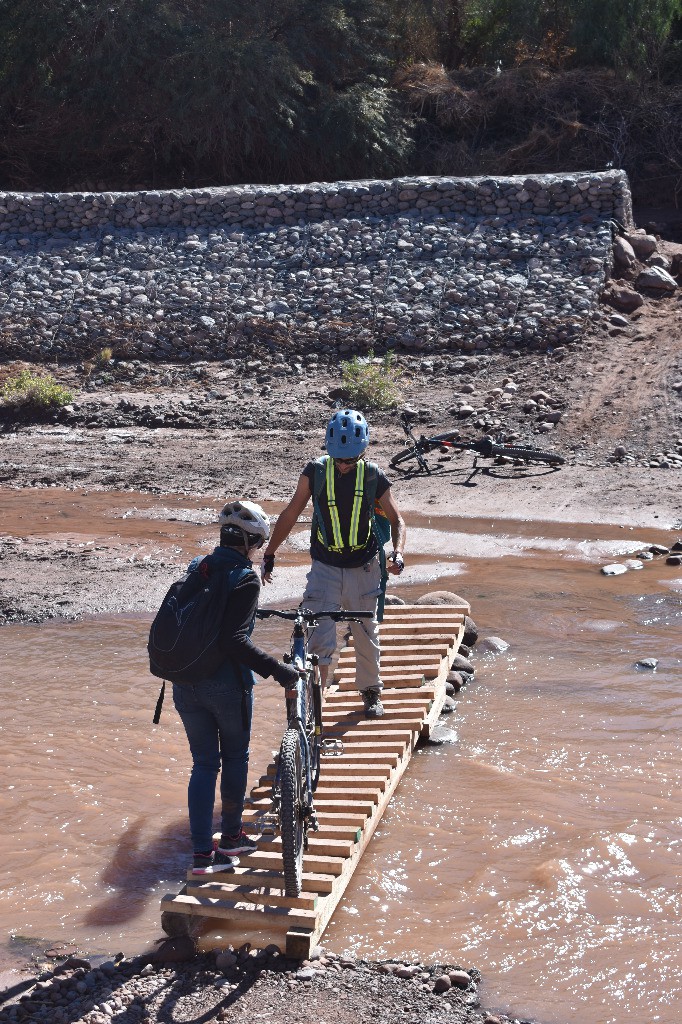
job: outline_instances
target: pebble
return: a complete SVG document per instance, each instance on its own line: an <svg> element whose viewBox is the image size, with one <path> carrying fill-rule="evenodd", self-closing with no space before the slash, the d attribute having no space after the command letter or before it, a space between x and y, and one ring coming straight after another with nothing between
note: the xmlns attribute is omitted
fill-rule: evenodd
<svg viewBox="0 0 682 1024"><path fill-rule="evenodd" d="M598 303L611 253L611 222L630 220L630 197L625 174L611 170L603 172L488 179L434 178L280 186L246 186L166 192L57 194L4 193L0 198L0 251L7 264L12 287L0 297L0 356L39 360L92 355L93 349L126 340L128 358L227 357L257 329L275 340L295 333L301 344L312 339L336 346L380 339L390 348L482 353L505 345L561 348L580 334L580 322ZM665 274L664 268L649 267L646 272Z"/></svg>

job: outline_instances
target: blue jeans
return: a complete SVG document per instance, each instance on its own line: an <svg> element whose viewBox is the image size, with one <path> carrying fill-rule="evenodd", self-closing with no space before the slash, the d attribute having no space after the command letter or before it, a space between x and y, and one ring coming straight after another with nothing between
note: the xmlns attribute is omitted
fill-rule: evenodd
<svg viewBox="0 0 682 1024"><path fill-rule="evenodd" d="M195 685L173 685L173 700L187 733L193 764L188 789L188 805L191 836L194 852L210 851L213 844L213 816L217 775L221 772L220 790L221 798L221 831L231 836L240 832L247 779L253 695L253 686L244 687L240 681L225 679L220 680L210 679Z"/></svg>

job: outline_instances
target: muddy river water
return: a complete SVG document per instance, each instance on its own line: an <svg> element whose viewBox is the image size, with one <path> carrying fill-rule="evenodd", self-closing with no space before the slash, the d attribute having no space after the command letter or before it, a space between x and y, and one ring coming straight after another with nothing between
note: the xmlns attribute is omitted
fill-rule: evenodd
<svg viewBox="0 0 682 1024"><path fill-rule="evenodd" d="M498 634L511 643L504 655L478 655L476 680L457 696L457 711L448 718L454 742L419 749L324 938L330 948L376 958L411 958L479 966L484 973L484 1004L548 1022L676 1022L682 1002L682 829L680 739L682 725L682 577L659 559L617 578L600 575L599 566L645 541L671 541L670 533L595 526L442 520L413 522L410 549L417 556L396 592L408 600L430 589L453 589L467 598L483 635ZM158 898L179 888L189 852L185 823L186 741L170 700L157 728L150 723L157 691L144 661L148 613L4 627L0 633L2 683L0 823L0 966L59 941L72 942L89 954L139 951L159 934ZM182 548L208 544L209 530L197 520L190 532L155 499L125 519L128 540L147 544L153 522ZM280 687L267 680L258 684L252 762L254 780L282 731L283 709ZM270 600L290 603L303 581L303 536L292 547ZM84 500L67 525L73 539L106 530ZM280 627L258 625L261 645L279 653L286 639ZM109 508L134 508L131 495L107 496ZM635 663L646 656L660 659L656 671L637 670Z"/></svg>

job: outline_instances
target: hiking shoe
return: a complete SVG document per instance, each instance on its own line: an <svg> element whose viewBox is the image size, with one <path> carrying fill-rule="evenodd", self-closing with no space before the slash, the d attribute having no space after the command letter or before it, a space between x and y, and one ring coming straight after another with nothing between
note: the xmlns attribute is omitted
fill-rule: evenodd
<svg viewBox="0 0 682 1024"><path fill-rule="evenodd" d="M383 716L384 710L381 700L381 691L377 689L372 688L361 691L364 704L365 718L379 718Z"/></svg>
<svg viewBox="0 0 682 1024"><path fill-rule="evenodd" d="M241 854L247 855L256 852L258 848L258 844L254 840L247 836L242 828L235 836L222 835L215 854L230 857Z"/></svg>
<svg viewBox="0 0 682 1024"><path fill-rule="evenodd" d="M207 853L194 853L192 871L192 875L208 875L221 872L234 872L237 861L213 851Z"/></svg>

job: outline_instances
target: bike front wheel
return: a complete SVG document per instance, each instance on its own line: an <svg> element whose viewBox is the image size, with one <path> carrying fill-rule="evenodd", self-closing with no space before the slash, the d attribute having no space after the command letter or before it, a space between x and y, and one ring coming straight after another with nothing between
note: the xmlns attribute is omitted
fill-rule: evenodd
<svg viewBox="0 0 682 1024"><path fill-rule="evenodd" d="M391 467L396 467L413 459L418 460L420 456L427 454L435 450L439 445L436 443L420 443L419 445L404 449L397 453L390 461Z"/></svg>
<svg viewBox="0 0 682 1024"><path fill-rule="evenodd" d="M288 728L283 737L279 755L281 796L280 805L280 824L285 890L286 896L295 897L300 895L302 884L304 837L304 821L302 811L303 788L302 771L301 742L298 730Z"/></svg>
<svg viewBox="0 0 682 1024"><path fill-rule="evenodd" d="M492 454L497 457L502 455L518 459L529 463L533 462L551 465L563 465L565 461L563 457L555 453L545 451L526 446L498 445L494 445Z"/></svg>

